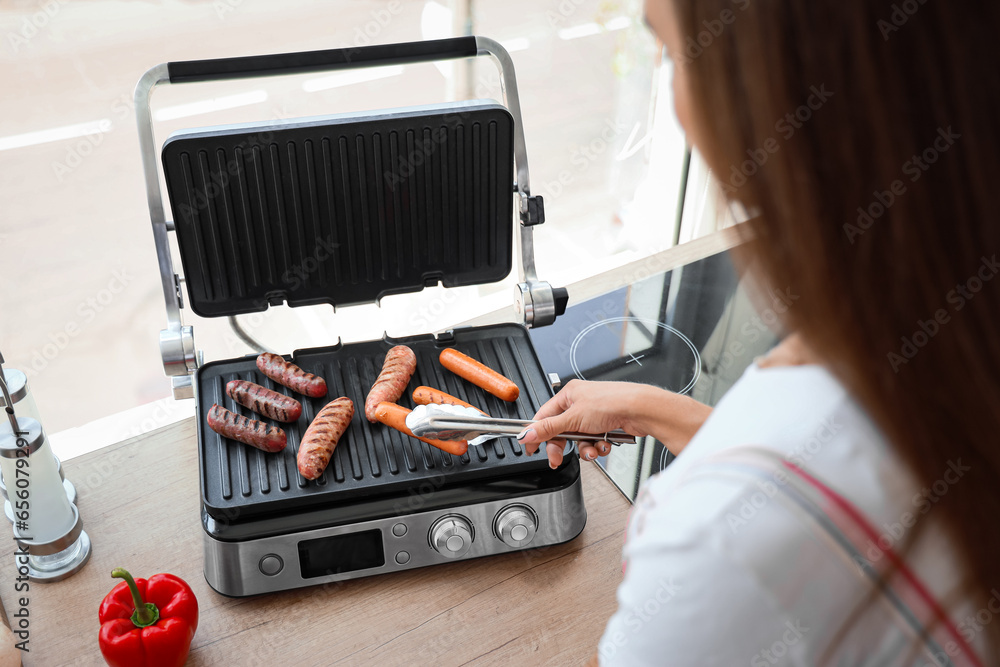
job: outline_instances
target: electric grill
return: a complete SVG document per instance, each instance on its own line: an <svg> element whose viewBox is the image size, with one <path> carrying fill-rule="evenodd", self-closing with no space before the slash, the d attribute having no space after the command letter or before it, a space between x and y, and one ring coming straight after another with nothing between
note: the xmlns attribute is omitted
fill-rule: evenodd
<svg viewBox="0 0 1000 667"><path fill-rule="evenodd" d="M479 36L426 42L164 64L150 69L138 83L135 98L148 200L169 324L160 334L161 355L176 397L196 397L206 581L221 594L244 596L562 543L580 534L586 521L578 459L569 456L559 470L550 470L543 454L529 458L515 439L501 438L456 457L365 418L361 407L388 350L397 343L410 346L418 357L417 371L399 404L412 408L409 390L420 384L432 385L478 406L497 418L528 419L553 393L552 381L543 371L525 328L548 325L566 309L567 292L538 279L534 268L532 227L545 221L542 197L531 196L522 123L512 60L499 43ZM233 317L283 303L290 305L377 303L384 295L419 291L428 285L462 286L503 280L513 265L515 225L520 235L518 306L524 323L476 327L295 351L285 357L327 380L330 393L320 400L300 396L258 373L253 356L205 363L180 315L185 305L202 317ZM159 85L392 65L489 55L499 63L506 105L484 101L184 130L165 140L160 155L173 221L166 219L150 112L151 92ZM232 379L246 379L301 400L304 414L295 424L281 424L289 440L285 451L271 455L225 438L208 429L204 418L212 404L267 422L226 397L224 385ZM315 482L300 477L294 460L303 431L323 405L339 395L352 399L356 412L325 473ZM505 403L443 369L436 357L452 346L506 375L522 389L517 402ZM170 234L174 234L183 274L174 271Z"/></svg>

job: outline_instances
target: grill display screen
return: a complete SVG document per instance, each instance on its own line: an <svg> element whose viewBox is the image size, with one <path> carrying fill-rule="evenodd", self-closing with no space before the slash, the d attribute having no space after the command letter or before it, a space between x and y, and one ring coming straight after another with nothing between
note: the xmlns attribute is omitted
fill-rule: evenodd
<svg viewBox="0 0 1000 667"><path fill-rule="evenodd" d="M366 531L300 542L298 546L302 578L312 578L344 573L383 566L385 562L380 529Z"/></svg>

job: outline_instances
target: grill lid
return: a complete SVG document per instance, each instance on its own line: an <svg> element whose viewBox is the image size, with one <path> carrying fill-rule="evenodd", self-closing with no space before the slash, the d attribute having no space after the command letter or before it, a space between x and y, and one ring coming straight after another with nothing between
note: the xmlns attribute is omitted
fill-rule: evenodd
<svg viewBox="0 0 1000 667"><path fill-rule="evenodd" d="M282 301L293 307L323 303L339 306L373 302L388 294L414 292L439 281L448 287L495 282L507 277L512 265L513 221L513 118L502 105L477 101L367 114L351 114L175 132L163 145L162 161L191 308L200 316L212 317L262 311Z"/></svg>

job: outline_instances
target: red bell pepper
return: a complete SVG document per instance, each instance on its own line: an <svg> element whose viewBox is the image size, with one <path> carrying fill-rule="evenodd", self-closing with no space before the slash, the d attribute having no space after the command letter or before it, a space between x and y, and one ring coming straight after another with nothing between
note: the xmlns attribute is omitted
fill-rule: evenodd
<svg viewBox="0 0 1000 667"><path fill-rule="evenodd" d="M124 579L104 598L99 610L100 629L99 636L100 649L106 662L112 667L181 667L185 662L198 624L198 605L192 589L181 579L171 574L157 574L147 579L134 580L125 569L115 568L111 577Z"/></svg>

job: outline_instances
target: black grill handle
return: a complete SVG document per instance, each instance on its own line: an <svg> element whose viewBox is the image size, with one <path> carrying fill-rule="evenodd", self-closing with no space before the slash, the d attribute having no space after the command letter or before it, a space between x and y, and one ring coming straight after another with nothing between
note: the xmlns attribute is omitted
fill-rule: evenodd
<svg viewBox="0 0 1000 667"><path fill-rule="evenodd" d="M475 36L467 36L447 39L313 51L190 61L170 62L167 66L170 84L187 83L348 69L373 66L383 66L474 57L479 54Z"/></svg>

